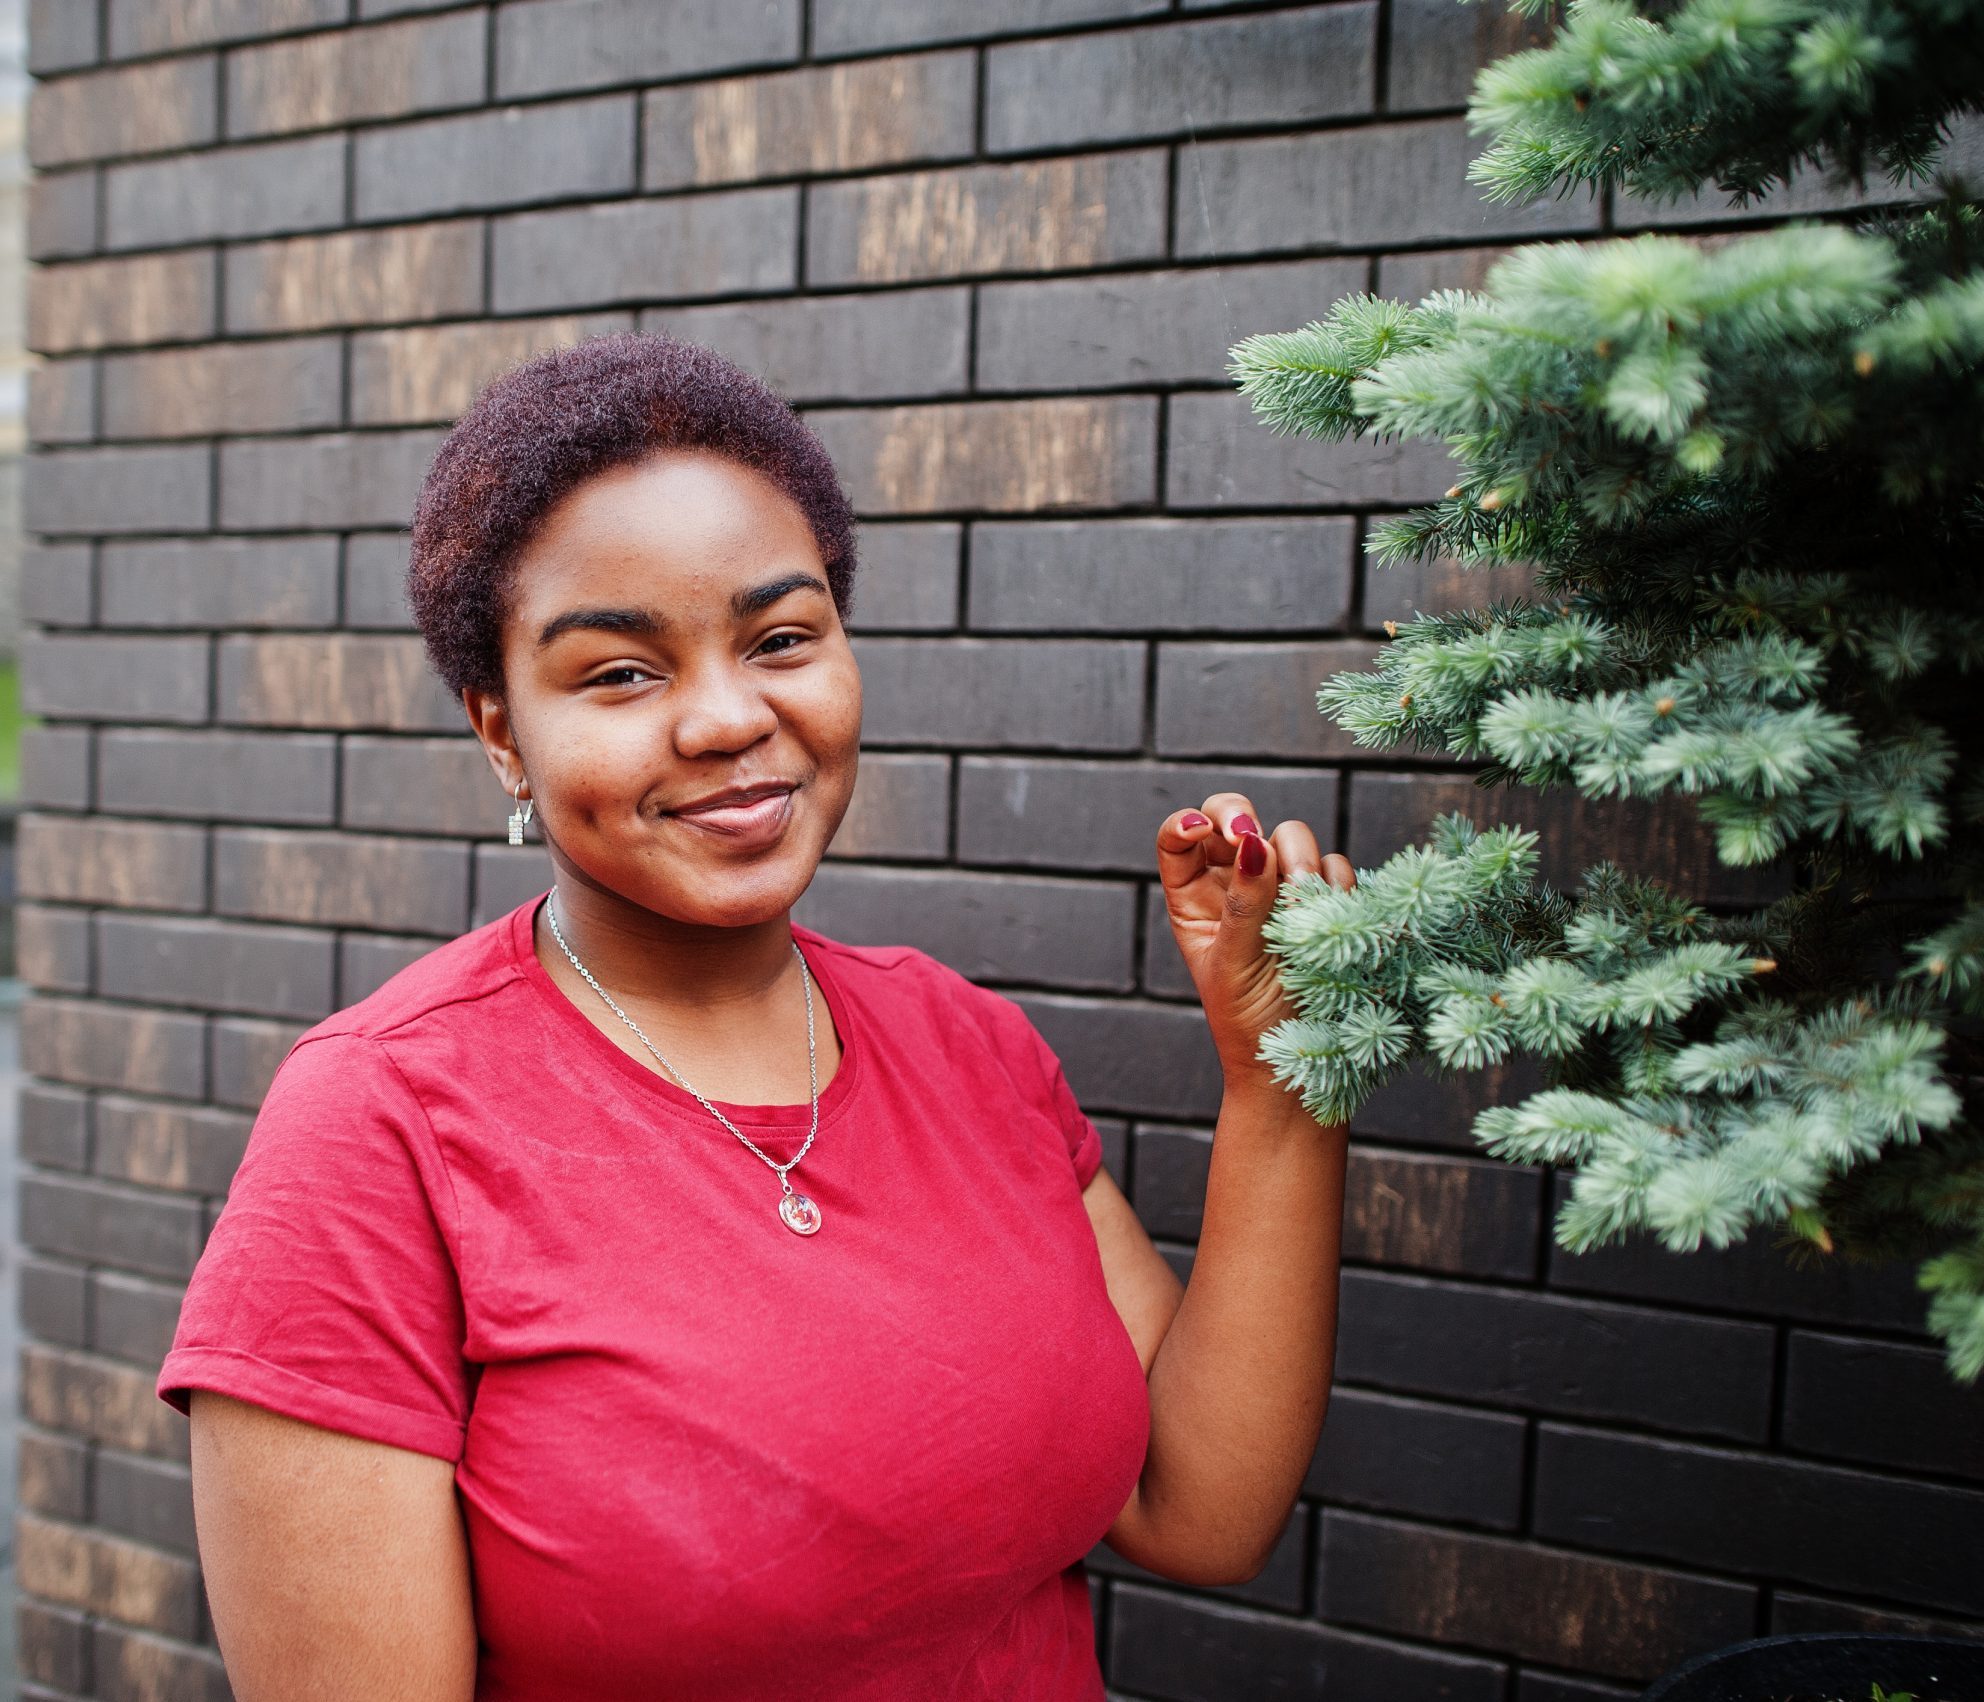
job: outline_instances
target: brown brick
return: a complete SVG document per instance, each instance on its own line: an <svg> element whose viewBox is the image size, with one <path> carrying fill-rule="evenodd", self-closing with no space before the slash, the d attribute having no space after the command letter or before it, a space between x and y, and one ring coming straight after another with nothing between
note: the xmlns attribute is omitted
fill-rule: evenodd
<svg viewBox="0 0 1984 1702"><path fill-rule="evenodd" d="M30 259L45 260L89 254L96 249L100 172L93 167L63 172L34 174L27 187L26 251Z"/></svg>
<svg viewBox="0 0 1984 1702"><path fill-rule="evenodd" d="M97 719L130 719L190 722L205 721L209 707L209 641L203 637L167 638L32 634L22 644L22 701L35 714Z"/></svg>
<svg viewBox="0 0 1984 1702"><path fill-rule="evenodd" d="M193 147L216 139L218 72L214 55L202 55L98 72L36 84L29 99L27 152L38 170L99 158L160 152Z"/></svg>
<svg viewBox="0 0 1984 1702"><path fill-rule="evenodd" d="M155 0L109 0L109 57L122 59L172 51L224 41L246 39L343 23L347 14L347 0L177 0L170 6L159 6Z"/></svg>
<svg viewBox="0 0 1984 1702"><path fill-rule="evenodd" d="M947 851L951 761L948 756L865 751L861 754L855 790L847 811L828 849L828 856L870 858L943 858Z"/></svg>
<svg viewBox="0 0 1984 1702"><path fill-rule="evenodd" d="M448 935L461 931L468 923L468 848L464 845L397 837L364 837L345 834L217 829L214 850L215 912L222 915Z"/></svg>
<svg viewBox="0 0 1984 1702"><path fill-rule="evenodd" d="M152 728L106 728L100 752L99 808L111 813L327 826L334 818L336 741L327 736L189 732Z"/></svg>
<svg viewBox="0 0 1984 1702"><path fill-rule="evenodd" d="M1318 685L1332 674L1360 666L1370 658L1371 647L1358 641L1326 640L1303 643L1162 643L1157 650L1156 747L1161 755L1199 757L1344 757L1357 750L1351 738L1318 712L1314 698Z"/></svg>
<svg viewBox="0 0 1984 1702"><path fill-rule="evenodd" d="M340 423L341 351L336 338L321 337L239 344L218 344L153 353L110 356L104 360L103 389L104 434L121 438L172 438L333 427Z"/></svg>
<svg viewBox="0 0 1984 1702"><path fill-rule="evenodd" d="M631 313L606 313L530 320L505 320L365 333L351 339L350 420L355 425L453 422L491 379L540 352L632 327Z"/></svg>
<svg viewBox="0 0 1984 1702"><path fill-rule="evenodd" d="M196 1555L197 1547L190 1474L182 1467L107 1451L98 1458L95 1485L95 1523L113 1535L188 1555Z"/></svg>
<svg viewBox="0 0 1984 1702"><path fill-rule="evenodd" d="M1481 290L1493 265L1512 251L1507 247L1498 245L1486 247L1424 251L1382 256L1378 262L1378 295L1414 303L1442 289Z"/></svg>
<svg viewBox="0 0 1984 1702"><path fill-rule="evenodd" d="M393 739L359 736L344 741L339 819L343 826L487 838L504 832L510 804L480 745L473 738Z"/></svg>
<svg viewBox="0 0 1984 1702"><path fill-rule="evenodd" d="M856 171L916 161L968 157L973 150L974 54L951 52L870 60L650 90L645 98L643 187L649 190L757 181L788 176Z"/></svg>
<svg viewBox="0 0 1984 1702"><path fill-rule="evenodd" d="M101 619L104 625L130 627L316 627L334 624L337 617L337 540L284 536L271 538L208 538L106 543L99 560Z"/></svg>
<svg viewBox="0 0 1984 1702"><path fill-rule="evenodd" d="M34 268L28 279L28 347L46 354L129 345L192 340L211 335L215 329L217 299L214 252L195 249L172 253L85 261Z"/></svg>
<svg viewBox="0 0 1984 1702"><path fill-rule="evenodd" d="M205 835L202 828L151 823L130 823L30 813L19 820L20 893L23 897L148 909L198 910L205 902Z"/></svg>
<svg viewBox="0 0 1984 1702"><path fill-rule="evenodd" d="M1333 1510L1323 1516L1321 1614L1324 1619L1428 1640L1461 1643L1570 1669L1629 1679L1649 1679L1686 1657L1751 1635L1757 1593L1752 1587L1493 1537L1461 1534Z"/></svg>
<svg viewBox="0 0 1984 1702"><path fill-rule="evenodd" d="M444 434L432 430L330 434L223 442L219 449L221 526L234 530L299 529L328 530L405 524L410 518L420 483Z"/></svg>
<svg viewBox="0 0 1984 1702"><path fill-rule="evenodd" d="M1121 507L1150 501L1155 492L1156 409L1149 399L1123 397L939 404L880 409L818 411L808 417L833 457L856 509L863 514L911 514L963 510L1007 512Z"/></svg>
<svg viewBox="0 0 1984 1702"><path fill-rule="evenodd" d="M78 909L52 908L24 902L17 905L14 914L16 971L23 981L39 989L68 992L90 991L90 962L87 912Z"/></svg>
<svg viewBox="0 0 1984 1702"><path fill-rule="evenodd" d="M115 1180L178 1191L212 1195L225 1194L241 1157L251 1120L239 1112L204 1106L186 1106L105 1095L97 1101L95 1172Z"/></svg>
<svg viewBox="0 0 1984 1702"><path fill-rule="evenodd" d="M1133 642L1098 640L1015 640L864 638L854 644L864 678L864 737L876 744L950 744L1099 750L1135 748L1142 735L1144 646Z"/></svg>
<svg viewBox="0 0 1984 1702"><path fill-rule="evenodd" d="M199 1571L194 1563L127 1541L93 1533L23 1512L17 1520L17 1577L23 1593L112 1618L121 1622L160 1630L189 1640L197 1634L200 1608Z"/></svg>
<svg viewBox="0 0 1984 1702"><path fill-rule="evenodd" d="M1087 1112L1212 1118L1217 1112L1224 1084L1202 1011L1170 1005L1030 993L1016 997L1063 1065L1070 1086Z"/></svg>
<svg viewBox="0 0 1984 1702"><path fill-rule="evenodd" d="M91 1355L29 1345L21 1351L21 1412L32 1424L154 1457L184 1460L187 1456L187 1426L183 1418L156 1397L156 1370L124 1365Z"/></svg>
<svg viewBox="0 0 1984 1702"><path fill-rule="evenodd" d="M480 221L450 221L374 231L355 231L230 247L226 256L227 329L231 332L265 332L447 318L483 310L483 228ZM210 297L202 331L212 322ZM126 336L119 341L145 341L151 338Z"/></svg>
<svg viewBox="0 0 1984 1702"><path fill-rule="evenodd" d="M1274 434L1254 416L1249 402L1236 394L1193 394L1173 397L1169 405L1166 506L1183 509L1244 507L1334 508L1395 507L1437 499L1452 483L1457 470L1443 443L1412 439L1380 443L1362 439L1334 442Z"/></svg>
<svg viewBox="0 0 1984 1702"><path fill-rule="evenodd" d="M18 1318L23 1328L35 1339L55 1345L83 1348L90 1345L87 1267L67 1261L47 1260L23 1256L19 1264Z"/></svg>
<svg viewBox="0 0 1984 1702"><path fill-rule="evenodd" d="M66 444L88 442L96 435L96 360L89 358L39 362L28 371L27 429L30 441L37 444Z"/></svg>
<svg viewBox="0 0 1984 1702"><path fill-rule="evenodd" d="M981 274L1070 270L1158 258L1165 251L1164 158L1162 151L1143 151L909 173L817 186L808 190L807 277L816 284L893 282Z"/></svg>
<svg viewBox="0 0 1984 1702"><path fill-rule="evenodd" d="M85 1086L108 1087L189 1099L199 1099L205 1087L204 1020L196 1015L69 999L36 996L22 1006L21 1043L24 1067L40 1075Z"/></svg>
<svg viewBox="0 0 1984 1702"><path fill-rule="evenodd" d="M18 1674L23 1680L42 1683L63 1694L84 1692L89 1624L84 1616L22 1598L16 1602L15 1639ZM79 1512L68 1516L81 1519L84 1515Z"/></svg>
<svg viewBox="0 0 1984 1702"><path fill-rule="evenodd" d="M479 844L474 847L475 907L471 923L478 926L545 892L552 884L552 867L541 844L515 849L502 845Z"/></svg>
<svg viewBox="0 0 1984 1702"><path fill-rule="evenodd" d="M277 1068L307 1025L222 1017L214 1020L212 1032L213 1081L212 1098L219 1104L250 1110L257 1109Z"/></svg>
<svg viewBox="0 0 1984 1702"><path fill-rule="evenodd" d="M1438 1271L1525 1279L1534 1274L1543 1202L1542 1173L1490 1161L1456 1159L1430 1154L1373 1152L1359 1148L1351 1154L1346 1191L1343 1255L1350 1260Z"/></svg>
<svg viewBox="0 0 1984 1702"><path fill-rule="evenodd" d="M1526 565L1466 566L1448 558L1384 566L1369 558L1363 563L1364 595L1362 602L1363 623L1367 630L1380 630L1387 621L1403 624L1421 614L1440 614L1464 607L1484 607L1492 603L1529 595L1534 589L1533 573Z"/></svg>
<svg viewBox="0 0 1984 1702"><path fill-rule="evenodd" d="M349 536L345 544L343 624L352 628L409 631L414 623L406 601L406 576L409 564L410 544L406 532Z"/></svg>
<svg viewBox="0 0 1984 1702"><path fill-rule="evenodd" d="M165 1197L154 1191L119 1188L98 1180L29 1173L21 1177L19 1197L20 1233L23 1243L45 1253L154 1274L184 1282L190 1275L201 1250L204 1225L198 1202Z"/></svg>
<svg viewBox="0 0 1984 1702"><path fill-rule="evenodd" d="M18 1104L19 1156L30 1163L72 1170L87 1169L92 1098L76 1090L28 1080L22 1084Z"/></svg>
<svg viewBox="0 0 1984 1702"><path fill-rule="evenodd" d="M86 727L34 724L21 729L21 800L25 805L68 810L85 810L91 806L91 729Z"/></svg>
<svg viewBox="0 0 1984 1702"><path fill-rule="evenodd" d="M206 445L84 448L31 456L26 469L23 494L24 524L29 532L102 534L205 529L211 518L211 452Z"/></svg>
<svg viewBox="0 0 1984 1702"><path fill-rule="evenodd" d="M346 634L225 637L219 645L219 715L223 722L308 728L376 728L395 731L452 730L465 724L462 708L430 670L420 641L411 637Z"/></svg>
<svg viewBox="0 0 1984 1702"><path fill-rule="evenodd" d="M321 1018L332 1011L334 941L328 934L284 927L254 927L223 923L210 918L180 919L110 913L95 918L97 989L103 996L157 1004L300 1018Z"/></svg>
<svg viewBox="0 0 1984 1702"><path fill-rule="evenodd" d="M1163 0L817 0L814 9L814 49L821 53L850 53L932 41L966 39L1125 19L1171 9Z"/></svg>
<svg viewBox="0 0 1984 1702"><path fill-rule="evenodd" d="M104 1269L90 1273L90 1301L92 1317L91 1346L95 1351L135 1363L161 1365L174 1337L183 1300L183 1286Z"/></svg>
<svg viewBox="0 0 1984 1702"><path fill-rule="evenodd" d="M506 97L627 82L671 80L752 63L787 62L799 56L801 0L676 0L659 10L648 0L525 0L498 10L496 43L497 95Z"/></svg>
<svg viewBox="0 0 1984 1702"><path fill-rule="evenodd" d="M370 995L401 970L437 948L432 938L350 934L339 936L339 1003L352 1004Z"/></svg>
<svg viewBox="0 0 1984 1702"><path fill-rule="evenodd" d="M227 124L230 137L266 135L475 104L484 96L486 16L479 10L329 33L237 50L227 59Z"/></svg>
<svg viewBox="0 0 1984 1702"><path fill-rule="evenodd" d="M45 626L87 626L94 622L94 580L91 545L87 541L27 543L21 547L21 617L27 622Z"/></svg>
<svg viewBox="0 0 1984 1702"><path fill-rule="evenodd" d="M99 1695L107 1702L232 1702L233 1694L220 1657L209 1650L152 1637L100 1621L91 1627L91 1660Z"/></svg>
<svg viewBox="0 0 1984 1702"><path fill-rule="evenodd" d="M957 625L962 526L953 522L911 522L868 524L859 529L857 552L859 563L852 610L845 620L851 632L940 630Z"/></svg>
<svg viewBox="0 0 1984 1702"><path fill-rule="evenodd" d="M89 1455L87 1447L74 1439L30 1430L18 1435L18 1487L20 1504L34 1511L57 1519L84 1520L88 1517L89 1484L88 1479Z"/></svg>
<svg viewBox="0 0 1984 1702"><path fill-rule="evenodd" d="M343 221L346 198L346 148L342 136L328 135L237 146L112 166L105 170L103 193L104 247L111 249L151 248L210 238L243 239L336 226Z"/></svg>
<svg viewBox="0 0 1984 1702"><path fill-rule="evenodd" d="M963 393L968 383L969 289L954 286L929 289L795 297L654 310L641 314L641 330L666 332L716 349L794 402L854 401Z"/></svg>
<svg viewBox="0 0 1984 1702"><path fill-rule="evenodd" d="M1410 42L1411 51L1391 53L1386 86L1386 107L1391 113L1466 107L1477 70L1506 54L1545 44L1551 35L1551 14L1526 17L1512 10L1458 7L1443 0L1395 0L1390 25L1394 42Z"/></svg>

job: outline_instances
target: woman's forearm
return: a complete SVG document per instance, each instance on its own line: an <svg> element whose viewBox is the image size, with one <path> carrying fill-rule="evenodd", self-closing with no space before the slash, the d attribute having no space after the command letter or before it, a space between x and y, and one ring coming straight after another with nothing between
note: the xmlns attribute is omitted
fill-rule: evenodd
<svg viewBox="0 0 1984 1702"><path fill-rule="evenodd" d="M1292 1508L1320 1437L1333 1373L1347 1133L1318 1126L1293 1095L1270 1081L1228 1082L1215 1133L1198 1251L1188 1286L1147 1374L1152 1428L1139 1490L1145 1542L1166 1574L1202 1582L1243 1582L1264 1567Z"/></svg>

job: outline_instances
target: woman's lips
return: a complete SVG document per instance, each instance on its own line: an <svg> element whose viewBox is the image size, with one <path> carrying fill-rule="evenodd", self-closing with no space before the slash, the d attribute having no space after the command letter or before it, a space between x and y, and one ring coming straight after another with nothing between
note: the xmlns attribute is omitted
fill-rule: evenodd
<svg viewBox="0 0 1984 1702"><path fill-rule="evenodd" d="M678 820L701 830L720 835L739 848L752 848L773 843L783 832L790 816L792 792L786 789L742 802L672 812Z"/></svg>

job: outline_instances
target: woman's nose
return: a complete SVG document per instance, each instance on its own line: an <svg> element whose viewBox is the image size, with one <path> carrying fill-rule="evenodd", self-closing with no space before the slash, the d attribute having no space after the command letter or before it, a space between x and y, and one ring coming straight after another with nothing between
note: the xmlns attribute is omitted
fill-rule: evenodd
<svg viewBox="0 0 1984 1702"><path fill-rule="evenodd" d="M778 726L776 711L747 669L734 665L700 669L678 682L674 743L682 756L693 757L733 753L750 747Z"/></svg>

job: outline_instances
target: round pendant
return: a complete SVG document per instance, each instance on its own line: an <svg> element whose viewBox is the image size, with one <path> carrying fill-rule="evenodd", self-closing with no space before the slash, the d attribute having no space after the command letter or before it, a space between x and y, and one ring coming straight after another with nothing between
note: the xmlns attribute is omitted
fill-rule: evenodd
<svg viewBox="0 0 1984 1702"><path fill-rule="evenodd" d="M794 1193L783 1196L779 1208L780 1216L789 1228L801 1235L813 1235L821 1226L821 1214L816 1204L804 1194Z"/></svg>

